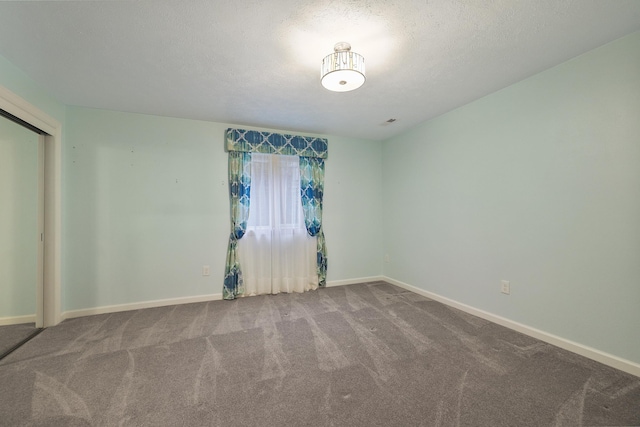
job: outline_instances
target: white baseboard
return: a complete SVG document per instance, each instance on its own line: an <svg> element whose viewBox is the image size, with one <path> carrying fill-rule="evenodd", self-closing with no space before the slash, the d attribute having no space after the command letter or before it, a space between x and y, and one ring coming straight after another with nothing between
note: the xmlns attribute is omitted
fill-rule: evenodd
<svg viewBox="0 0 640 427"><path fill-rule="evenodd" d="M473 307L439 295L396 280L383 275L383 280L408 290L439 302L500 325L548 343L596 361L636 376L640 377L640 364L625 359L540 330L482 310Z"/></svg>
<svg viewBox="0 0 640 427"><path fill-rule="evenodd" d="M183 297L132 303L117 305L104 306L92 308L66 311L62 314L62 320L93 315L120 312L141 309L167 306L172 305L211 301L222 300L222 294L211 294L206 295L187 297Z"/></svg>
<svg viewBox="0 0 640 427"><path fill-rule="evenodd" d="M14 325L28 323L35 323L36 319L36 315L34 314L32 315L28 315L8 317L4 317L0 318L0 326Z"/></svg>
<svg viewBox="0 0 640 427"><path fill-rule="evenodd" d="M351 279L340 280L330 281L327 282L326 287L331 287L348 285L355 284L372 282L379 281L384 281L386 277L382 276L370 276L372 277L367 277Z"/></svg>
<svg viewBox="0 0 640 427"><path fill-rule="evenodd" d="M209 301L218 300L222 300L222 294L212 294L192 297L185 297L157 300L117 305L103 306L91 308L66 311L62 313L62 320L93 315L111 313L164 306ZM327 287L341 286L346 285L384 280L383 276L375 276L370 277L331 281L327 282Z"/></svg>

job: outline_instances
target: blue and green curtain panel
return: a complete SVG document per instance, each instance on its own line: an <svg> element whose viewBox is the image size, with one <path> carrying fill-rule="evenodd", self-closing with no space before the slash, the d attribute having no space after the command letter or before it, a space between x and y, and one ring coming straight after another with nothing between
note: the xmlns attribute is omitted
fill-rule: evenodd
<svg viewBox="0 0 640 427"><path fill-rule="evenodd" d="M225 147L229 154L229 183L231 214L231 231L228 248L223 289L223 299L231 300L244 293L244 287L241 268L237 255L237 242L244 236L250 208L251 168L251 152L270 154L294 155L299 157L300 167L300 188L307 233L313 237L317 237L317 270L319 285L326 286L327 263L327 249L322 224L324 177L324 163L328 153L328 144L327 139L230 128L226 130Z"/></svg>
<svg viewBox="0 0 640 427"><path fill-rule="evenodd" d="M237 254L237 241L243 237L246 231L247 222L249 215L251 180L251 153L245 152L229 152L228 166L230 202L231 230L228 247L225 270L225 275L223 287L223 299L234 299L239 295L244 294L244 287L241 269Z"/></svg>
<svg viewBox="0 0 640 427"><path fill-rule="evenodd" d="M301 192L301 197L305 221L305 226L308 234L313 237L317 237L317 269L319 286L326 286L327 259L327 254L324 233L322 227L323 198L324 180L324 159L315 157L299 157Z"/></svg>

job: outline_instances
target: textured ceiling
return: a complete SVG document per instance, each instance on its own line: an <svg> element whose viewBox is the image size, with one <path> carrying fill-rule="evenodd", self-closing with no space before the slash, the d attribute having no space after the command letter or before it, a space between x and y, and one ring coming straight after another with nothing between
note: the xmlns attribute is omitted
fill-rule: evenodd
<svg viewBox="0 0 640 427"><path fill-rule="evenodd" d="M393 136L413 126L627 34L640 30L640 0L420 0L327 1L311 0L209 0L155 1L44 1L0 2L0 54L29 75L33 80L64 104L205 120L307 133L320 133L378 140ZM362 88L348 93L332 93L322 87L319 80L320 62L340 40L351 43L353 50L365 56L368 79ZM390 117L398 120L392 124L385 123Z"/></svg>

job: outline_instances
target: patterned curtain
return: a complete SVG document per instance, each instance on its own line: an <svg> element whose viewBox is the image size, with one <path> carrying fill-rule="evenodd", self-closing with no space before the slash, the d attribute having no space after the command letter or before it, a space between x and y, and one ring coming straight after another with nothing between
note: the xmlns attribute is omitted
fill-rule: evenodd
<svg viewBox="0 0 640 427"><path fill-rule="evenodd" d="M326 159L328 154L327 147L328 144L327 139L258 131L228 128L226 131L226 148L228 152L236 151L241 152L254 152L268 154L274 154L291 155Z"/></svg>
<svg viewBox="0 0 640 427"><path fill-rule="evenodd" d="M305 224L308 234L313 237L317 236L317 269L319 286L326 286L327 262L327 252L324 234L322 227L322 219L324 176L324 159L315 157L299 157L301 196L305 220Z"/></svg>
<svg viewBox="0 0 640 427"><path fill-rule="evenodd" d="M300 157L300 181L302 201L305 218L305 225L309 235L317 238L317 269L319 285L326 286L327 260L327 253L324 233L322 227L322 213L324 178L324 160L328 155L328 144L327 139L249 130L230 128L226 130L225 147L229 154L229 181L230 185L232 228L227 256L223 294L223 299L232 299L244 293L244 285L237 255L237 241L244 235L249 214L251 175L250 169L251 152L270 154L293 155Z"/></svg>
<svg viewBox="0 0 640 427"><path fill-rule="evenodd" d="M251 177L251 153L245 152L229 152L229 162L228 167L229 181L231 224L231 232L229 240L226 263L223 290L223 298L226 300L231 300L244 293L244 285L240 265L237 254L237 241L243 237L246 231L247 221L249 216Z"/></svg>

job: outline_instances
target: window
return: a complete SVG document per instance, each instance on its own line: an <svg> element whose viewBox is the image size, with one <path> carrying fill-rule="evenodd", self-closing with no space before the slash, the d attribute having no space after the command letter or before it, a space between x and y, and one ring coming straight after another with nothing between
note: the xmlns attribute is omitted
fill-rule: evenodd
<svg viewBox="0 0 640 427"><path fill-rule="evenodd" d="M232 300L241 295L254 295L260 293L299 292L326 285L327 269L327 249L322 224L325 160L327 156L327 139L230 128L225 133L225 147L229 154L229 186L231 230L227 253L223 286L223 299ZM254 212L250 232L248 228L250 212ZM304 214L305 233L302 228L301 213ZM302 256L305 262L295 261ZM308 274L314 267L315 275ZM243 274L245 267L249 269L247 274ZM253 199L263 199L254 204Z"/></svg>
<svg viewBox="0 0 640 427"><path fill-rule="evenodd" d="M282 292L301 292L318 288L318 279L316 265L316 238L308 235L305 225L300 193L300 179L299 158L294 156L252 153L251 162L251 198L246 234L238 243L238 251L242 266L246 295L275 294Z"/></svg>

